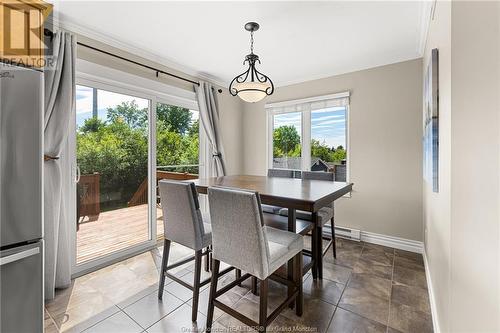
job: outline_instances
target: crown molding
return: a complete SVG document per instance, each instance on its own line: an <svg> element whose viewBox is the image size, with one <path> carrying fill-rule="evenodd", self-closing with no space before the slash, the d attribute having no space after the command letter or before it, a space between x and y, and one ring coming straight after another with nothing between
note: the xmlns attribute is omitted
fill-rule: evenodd
<svg viewBox="0 0 500 333"><path fill-rule="evenodd" d="M191 67L180 64L173 60L150 51L135 46L123 41L118 37L105 34L84 26L70 22L61 18L60 15L56 15L52 20L54 27L68 31L124 51L145 59L159 64L201 80L206 81L219 86L224 87L228 84L222 79L212 75L200 72Z"/></svg>

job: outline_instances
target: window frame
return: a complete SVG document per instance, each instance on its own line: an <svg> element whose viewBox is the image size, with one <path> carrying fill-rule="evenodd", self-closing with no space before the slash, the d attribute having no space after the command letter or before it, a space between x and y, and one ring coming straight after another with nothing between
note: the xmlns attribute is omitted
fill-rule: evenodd
<svg viewBox="0 0 500 333"><path fill-rule="evenodd" d="M302 104L344 98L349 99L345 106L346 110L346 126L345 130L346 144L346 182L350 181L350 113L350 91L340 93L287 101L265 104L267 125L267 140L266 149L267 162L266 164L269 169L273 169L273 142L274 116L281 114L301 112L301 171L310 171L311 159L311 128L312 124L311 113L311 108L299 111L295 110L285 111L287 110L277 110L275 108L295 106Z"/></svg>

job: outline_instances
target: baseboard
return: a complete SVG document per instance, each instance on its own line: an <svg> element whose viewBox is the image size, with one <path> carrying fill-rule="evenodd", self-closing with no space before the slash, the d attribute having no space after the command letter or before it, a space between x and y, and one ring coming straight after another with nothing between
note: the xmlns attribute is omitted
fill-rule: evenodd
<svg viewBox="0 0 500 333"><path fill-rule="evenodd" d="M423 252L423 242L385 235L364 231L360 231L360 240L365 242L394 248L422 254ZM325 226L323 231L327 234L331 235L331 230L329 226ZM346 229L351 229L346 227L340 227Z"/></svg>
<svg viewBox="0 0 500 333"><path fill-rule="evenodd" d="M434 332L437 333L441 333L440 329L436 305L434 293L434 289L432 281L430 272L426 253L425 249L424 247L423 253L424 263L427 282L427 286L431 311L433 327Z"/></svg>

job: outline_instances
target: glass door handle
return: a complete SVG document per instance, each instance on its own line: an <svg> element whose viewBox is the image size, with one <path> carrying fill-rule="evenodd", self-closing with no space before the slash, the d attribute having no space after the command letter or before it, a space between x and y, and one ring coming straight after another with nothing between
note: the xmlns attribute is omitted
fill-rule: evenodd
<svg viewBox="0 0 500 333"><path fill-rule="evenodd" d="M81 175L80 167L77 164L76 168L76 172L75 183L78 183L80 181Z"/></svg>

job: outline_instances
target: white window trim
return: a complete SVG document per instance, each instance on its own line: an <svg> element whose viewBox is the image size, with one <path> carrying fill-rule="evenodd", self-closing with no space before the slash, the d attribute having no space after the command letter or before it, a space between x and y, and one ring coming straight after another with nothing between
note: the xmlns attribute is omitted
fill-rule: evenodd
<svg viewBox="0 0 500 333"><path fill-rule="evenodd" d="M302 149L301 164L301 171L310 171L311 157L310 144L304 144L311 141L311 110L295 111L277 111L272 109L287 107L307 103L317 102L334 99L345 98L350 98L350 91L338 93L285 101L265 104L265 108L267 112L267 143L266 147L267 151L267 168L273 168L273 143L272 139L273 133L273 117L279 114L300 112L302 117L301 126L301 145ZM350 178L350 108L350 102L346 106L346 151L347 155L346 164L346 181L349 182Z"/></svg>
<svg viewBox="0 0 500 333"><path fill-rule="evenodd" d="M156 103L163 103L187 108L195 111L199 111L196 93L168 85L157 81L151 80L111 68L83 60L77 59L76 85L81 85L145 99L150 100L150 106L148 112L149 119L148 124L149 128L148 145L148 178L151 179L156 173ZM76 260L76 223L70 235L71 244L72 277L81 275L156 246L157 229L156 218L156 205L150 205L148 212L148 222L150 226L149 240L145 242L124 250L115 252L104 257L77 265ZM209 171L208 156L208 141L205 134L200 130L200 142L199 173L200 177L206 177ZM68 141L69 152L74 153L73 159L72 174L76 174L76 136L70 135ZM76 183L73 183L70 200L71 212L76 213ZM148 186L149 198L156 198L156 187L150 182ZM69 130L75 132L76 119L72 119Z"/></svg>

